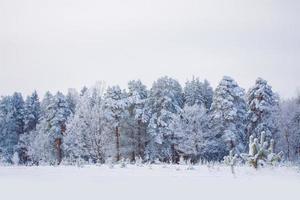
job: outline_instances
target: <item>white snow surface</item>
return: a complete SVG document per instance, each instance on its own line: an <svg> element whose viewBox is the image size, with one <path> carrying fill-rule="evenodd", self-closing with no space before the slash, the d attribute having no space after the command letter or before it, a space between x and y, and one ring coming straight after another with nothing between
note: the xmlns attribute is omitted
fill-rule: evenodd
<svg viewBox="0 0 300 200"><path fill-rule="evenodd" d="M220 165L210 166L203 165L199 166L195 166L193 170L187 170L187 166L182 165L178 166L174 165L159 165L143 166L127 165L125 169L117 165L112 169L106 165L100 166L86 166L82 167L68 166L51 167L47 166L32 167L12 166L0 166L0 200L13 200L18 199L27 200L56 200L60 199L81 200L100 199L104 200L111 199L128 199L132 200L139 199L146 200L163 199L182 200L187 199L212 200L216 199L220 200L228 199L232 200L237 199L241 200L266 199L274 200L277 199L285 200L300 199L300 175L298 167L284 167L268 168L256 170L249 167L237 167L235 177L231 172L229 167Z"/></svg>

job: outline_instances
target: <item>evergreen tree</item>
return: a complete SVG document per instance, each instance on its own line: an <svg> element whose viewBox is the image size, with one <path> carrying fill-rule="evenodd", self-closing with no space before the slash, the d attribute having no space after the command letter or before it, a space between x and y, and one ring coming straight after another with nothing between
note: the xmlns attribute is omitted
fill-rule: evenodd
<svg viewBox="0 0 300 200"><path fill-rule="evenodd" d="M32 142L31 151L31 155L35 160L37 162L48 162L52 164L60 164L62 157L62 150L61 148L63 136L65 132L66 128L66 122L68 118L71 113L71 111L68 105L66 98L62 93L58 92L54 97L49 93L46 94L45 98L42 103L42 109L44 112L42 117L41 122L37 127L37 129L34 135L34 139Z"/></svg>
<svg viewBox="0 0 300 200"><path fill-rule="evenodd" d="M147 130L148 139L147 140L146 153L147 159L153 161L157 159L163 161L167 161L171 160L175 162L178 158L175 154L173 139L174 136L170 127L171 122L172 122L178 113L180 113L183 106L183 94L182 89L179 83L175 80L171 78L167 77L163 77L154 82L152 87L150 91L149 97L147 101L147 110L150 111L149 116L149 124Z"/></svg>
<svg viewBox="0 0 300 200"><path fill-rule="evenodd" d="M274 138L278 137L278 127L279 105L279 99L277 95L273 93L272 89L264 79L258 78L256 81L255 86L250 89L247 94L247 104L249 109L247 119L248 122L247 127L247 132L248 138L251 134L256 137L260 137L261 132L265 132L267 139Z"/></svg>
<svg viewBox="0 0 300 200"><path fill-rule="evenodd" d="M205 79L202 87L202 91L204 98L204 104L206 108L206 109L210 109L213 99L213 91L212 87L211 87L209 82L206 80Z"/></svg>
<svg viewBox="0 0 300 200"><path fill-rule="evenodd" d="M203 106L207 109L209 109L212 103L213 91L210 85L206 79L204 82L205 83L200 82L198 78L193 78L192 81L190 81L186 82L184 90L184 94L185 104L189 106L192 106L196 104L202 106Z"/></svg>
<svg viewBox="0 0 300 200"><path fill-rule="evenodd" d="M105 94L105 108L107 112L110 119L111 125L110 127L112 136L114 135L115 139L115 146L116 154L115 158L117 162L120 161L121 157L121 148L120 139L121 127L123 120L128 114L127 110L128 104L126 96L126 92L121 90L119 86L114 86L112 87L108 87L108 88Z"/></svg>
<svg viewBox="0 0 300 200"><path fill-rule="evenodd" d="M80 92L79 96L83 96L88 89L85 85L80 91Z"/></svg>
<svg viewBox="0 0 300 200"><path fill-rule="evenodd" d="M47 115L48 109L47 111L48 107L53 100L54 97L52 93L48 91L45 94L43 99L41 103L41 117L43 117Z"/></svg>
<svg viewBox="0 0 300 200"><path fill-rule="evenodd" d="M0 119L1 117L0 124L0 149L2 156L7 162L12 162L12 158L15 153L17 153L17 146L19 139L20 135L24 132L24 101L22 95L19 93L14 93L13 96L7 96L2 98L0 104Z"/></svg>
<svg viewBox="0 0 300 200"><path fill-rule="evenodd" d="M68 108L69 107L72 114L76 113L75 112L77 103L79 98L79 94L78 94L77 90L72 88L73 89L68 89L68 92L66 96L66 100L68 104Z"/></svg>
<svg viewBox="0 0 300 200"><path fill-rule="evenodd" d="M212 145L215 159L221 159L228 154L229 150L234 148L239 152L244 150L246 142L245 131L246 107L244 96L244 90L240 88L236 82L232 78L228 77L223 77L223 78L217 87L214 93L213 102L211 106L210 114L211 118L209 123L209 127L211 132L211 136L210 140L215 140L207 144ZM218 145L218 149L214 148ZM213 143L217 142L217 144Z"/></svg>
<svg viewBox="0 0 300 200"><path fill-rule="evenodd" d="M41 114L41 109L38 95L36 91L34 91L31 96L28 96L25 102L24 107L24 132L20 137L20 139L18 145L19 159L21 164L26 164L30 159L28 155L28 148L30 144L31 139L31 132L35 130L40 118Z"/></svg>
<svg viewBox="0 0 300 200"><path fill-rule="evenodd" d="M145 118L146 114L145 105L148 95L148 92L145 85L143 85L141 81L137 80L138 81L130 81L128 84L128 88L129 90L127 95L127 99L128 107L127 105L128 113L128 117L124 121L124 130L121 139L123 146L122 148L124 153L122 154L127 154L132 161L136 161L136 157L143 158L145 146L146 138L147 118Z"/></svg>

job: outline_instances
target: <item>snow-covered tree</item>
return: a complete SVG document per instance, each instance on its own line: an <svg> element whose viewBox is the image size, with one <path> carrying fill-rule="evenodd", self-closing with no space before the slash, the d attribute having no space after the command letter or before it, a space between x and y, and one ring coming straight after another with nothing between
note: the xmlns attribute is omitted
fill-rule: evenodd
<svg viewBox="0 0 300 200"><path fill-rule="evenodd" d="M120 161L121 157L121 146L120 141L121 125L125 116L128 116L127 108L128 106L128 102L126 96L126 92L121 90L119 86L114 86L112 87L108 87L104 97L105 99L105 108L109 116L111 125L110 126L111 131L111 135L115 137L115 140L116 154L115 158L117 162Z"/></svg>
<svg viewBox="0 0 300 200"><path fill-rule="evenodd" d="M28 133L36 128L37 123L38 124L41 113L41 108L39 99L38 95L36 91L34 91L31 96L28 96L25 102L24 109L24 132L27 133Z"/></svg>
<svg viewBox="0 0 300 200"><path fill-rule="evenodd" d="M31 162L27 164L34 164L38 165L45 164L53 164L57 163L56 156L55 158L54 151L54 144L51 143L49 135L48 123L42 116L40 123L37 125L36 130L31 131L29 135L28 134L29 145L27 151L28 156Z"/></svg>
<svg viewBox="0 0 300 200"><path fill-rule="evenodd" d="M25 102L24 107L24 115L23 113L24 119L24 132L20 137L20 139L18 144L19 160L21 164L26 164L30 159L28 155L28 148L32 139L31 136L31 132L35 130L40 118L41 114L41 110L40 103L38 95L36 91L34 91L31 96L28 96Z"/></svg>
<svg viewBox="0 0 300 200"><path fill-rule="evenodd" d="M0 102L0 152L6 161L12 162L12 158L17 149L17 145L19 140L20 135L24 132L24 101L22 95L19 93L15 93L11 96L7 96L2 98Z"/></svg>
<svg viewBox="0 0 300 200"><path fill-rule="evenodd" d="M248 124L247 125L247 136L252 135L259 138L262 132L265 132L268 139L272 138L276 139L278 136L278 127L279 105L279 97L272 90L271 86L266 81L261 78L258 78L254 86L248 91L247 96L247 104L249 109L247 119Z"/></svg>
<svg viewBox="0 0 300 200"><path fill-rule="evenodd" d="M204 97L204 102L206 109L210 109L213 99L213 89L210 84L207 80L204 80L202 88L202 93Z"/></svg>
<svg viewBox="0 0 300 200"><path fill-rule="evenodd" d="M206 109L202 106L196 104L192 106L185 105L183 109L180 114L176 116L171 125L171 128L174 133L174 146L175 150L179 155L183 156L187 159L192 160L190 161L195 162L200 159L202 146L205 144L205 131L207 120L207 113Z"/></svg>
<svg viewBox="0 0 300 200"><path fill-rule="evenodd" d="M212 88L207 80L206 79L203 83L201 82L200 82L198 78L194 78L190 81L187 81L184 88L184 96L185 104L189 106L192 106L196 104L202 106L203 106L207 109L209 109L211 105L212 102L213 92Z"/></svg>
<svg viewBox="0 0 300 200"><path fill-rule="evenodd" d="M244 97L244 90L238 86L238 85L232 78L224 76L214 92L213 101L210 112L210 120L209 125L211 138L210 136L211 141L207 143L206 151L209 153L211 148L213 153L211 155L217 159L223 159L224 156L227 155L230 150L234 148L238 152L244 151L246 142L245 131L246 107L246 103Z"/></svg>
<svg viewBox="0 0 300 200"><path fill-rule="evenodd" d="M296 160L300 158L300 101L299 103L297 99L293 99L282 102L281 101L280 110L280 122L279 126L280 132L278 141L276 146L279 151L283 151L285 153L285 157L289 160Z"/></svg>
<svg viewBox="0 0 300 200"><path fill-rule="evenodd" d="M29 153L33 158L35 162L48 162L52 164L60 164L62 157L62 150L61 148L63 136L66 129L66 122L71 112L66 97L62 93L58 92L54 97L49 93L46 94L45 98L42 103L42 109L43 113L40 124L37 126L37 130L33 133L33 139L31 147Z"/></svg>
<svg viewBox="0 0 300 200"><path fill-rule="evenodd" d="M173 141L174 137L173 133L170 127L171 123L181 111L183 104L183 94L182 89L178 81L168 77L162 77L153 83L147 102L147 110L150 111L149 116L149 124L147 129L147 133L148 137L146 149L146 156L148 160L154 161L155 159L159 159L162 161L167 161L171 160L175 161L177 156L175 154Z"/></svg>
<svg viewBox="0 0 300 200"><path fill-rule="evenodd" d="M122 135L121 136L122 152L130 158L130 160L135 161L137 157L143 159L146 139L147 120L146 115L145 104L148 96L148 92L145 85L144 86L140 80L134 81L129 81L128 86L127 101L128 105L127 107L128 111L128 116L124 119Z"/></svg>
<svg viewBox="0 0 300 200"><path fill-rule="evenodd" d="M103 83L100 83L89 89L80 97L77 105L75 114L69 121L67 125L67 130L63 145L66 159L67 161L76 163L81 162L94 162L101 163L105 162L106 158L111 155L111 146L115 143L112 140L113 136L108 128L110 123L105 109L104 98L104 92L105 88Z"/></svg>
<svg viewBox="0 0 300 200"><path fill-rule="evenodd" d="M85 93L86 91L87 93L88 89L85 85L80 91L80 92L79 96L83 96Z"/></svg>
<svg viewBox="0 0 300 200"><path fill-rule="evenodd" d="M76 107L79 97L79 95L76 89L72 88L68 89L68 92L66 96L66 100L69 106L68 106L70 109L72 114L74 114L76 109Z"/></svg>
<svg viewBox="0 0 300 200"><path fill-rule="evenodd" d="M41 117L45 116L47 113L48 106L51 102L51 100L52 102L54 97L53 94L51 92L47 91L44 96L41 102Z"/></svg>

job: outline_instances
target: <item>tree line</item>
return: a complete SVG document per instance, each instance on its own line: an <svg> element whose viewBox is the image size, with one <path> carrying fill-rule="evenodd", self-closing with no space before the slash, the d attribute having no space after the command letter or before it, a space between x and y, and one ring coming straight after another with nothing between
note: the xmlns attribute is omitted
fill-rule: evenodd
<svg viewBox="0 0 300 200"><path fill-rule="evenodd" d="M249 136L259 137L263 132L267 138L275 141L275 150L283 151L287 160L296 161L300 155L300 97L288 100L281 100L268 83L261 78L257 79L252 87L246 92L230 77L224 76L214 91L207 80L201 81L197 78L187 81L183 88L176 79L168 77L162 77L155 81L149 90L140 80L129 81L127 89L122 89L118 86L106 86L102 81L89 88L84 87L79 91L70 88L67 94L59 92L55 94L47 92L41 101L36 91L24 100L21 93L15 93L10 96L2 96L0 100L0 162L27 165L93 163L117 162L124 158L133 161L140 159L146 162L153 162L157 161L178 163L180 157L196 162L205 160L210 161L220 161L232 150L239 154L248 151Z"/></svg>

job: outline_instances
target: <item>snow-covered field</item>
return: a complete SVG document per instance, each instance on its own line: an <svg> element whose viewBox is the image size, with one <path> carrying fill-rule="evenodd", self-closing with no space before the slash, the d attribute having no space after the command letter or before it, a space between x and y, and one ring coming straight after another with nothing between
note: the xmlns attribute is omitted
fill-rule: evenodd
<svg viewBox="0 0 300 200"><path fill-rule="evenodd" d="M212 167L204 166L196 166L194 170L186 170L186 166L180 166L180 170L177 166L164 165L156 165L140 167L139 166L129 165L124 169L117 165L112 169L105 165L103 166L96 166L74 167L69 166L51 167L22 167L18 166L0 167L0 200L30 199L30 200L79 199L87 200L92 199L131 199L129 200L139 199L143 200L148 199L170 199L174 200L197 199L201 200L224 199L254 200L263 199L268 199L272 200L276 199L287 200L300 198L300 175L298 167L281 167L256 170L246 167L240 167L236 168L236 176L231 175L230 168L224 166L216 166Z"/></svg>

